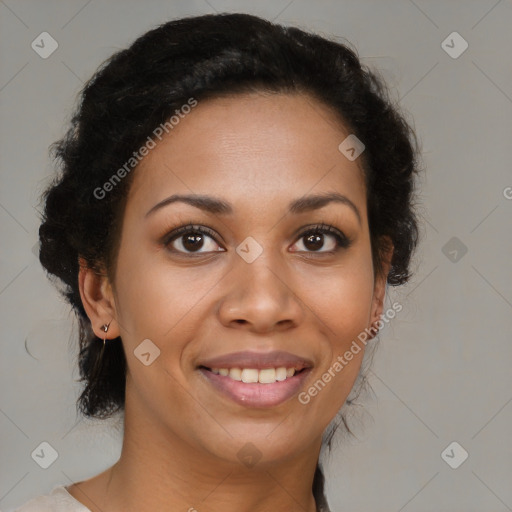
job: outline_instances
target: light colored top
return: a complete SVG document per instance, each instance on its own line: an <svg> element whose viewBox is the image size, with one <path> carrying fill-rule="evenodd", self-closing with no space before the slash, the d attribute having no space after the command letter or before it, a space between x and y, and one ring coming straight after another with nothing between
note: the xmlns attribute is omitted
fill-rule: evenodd
<svg viewBox="0 0 512 512"><path fill-rule="evenodd" d="M58 485L53 488L49 494L37 496L29 500L20 506L7 512L91 512L90 510L72 496L66 489L64 485Z"/></svg>
<svg viewBox="0 0 512 512"><path fill-rule="evenodd" d="M7 512L91 512L90 510L72 496L66 489L64 485L58 485L48 494L35 497L24 503L24 504L17 508L6 511ZM317 508L319 512L330 512L328 508L321 507Z"/></svg>

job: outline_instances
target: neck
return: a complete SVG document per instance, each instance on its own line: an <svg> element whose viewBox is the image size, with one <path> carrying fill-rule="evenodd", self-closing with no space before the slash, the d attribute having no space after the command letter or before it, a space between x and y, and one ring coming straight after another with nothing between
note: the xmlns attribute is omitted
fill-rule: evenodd
<svg viewBox="0 0 512 512"><path fill-rule="evenodd" d="M259 463L251 468L240 463L221 460L175 436L156 422L144 421L144 414L132 414L127 406L125 413L125 428L121 458L109 471L105 483L105 501L103 510L128 512L146 510L179 510L191 512L212 512L220 510L224 512L261 512L270 510L316 512L316 506L312 491L313 480L321 445L321 438L306 449L290 457L269 463Z"/></svg>

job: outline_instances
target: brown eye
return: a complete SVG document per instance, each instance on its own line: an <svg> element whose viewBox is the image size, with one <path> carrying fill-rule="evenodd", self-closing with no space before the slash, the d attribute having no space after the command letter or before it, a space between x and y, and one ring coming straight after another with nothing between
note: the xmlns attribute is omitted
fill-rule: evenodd
<svg viewBox="0 0 512 512"><path fill-rule="evenodd" d="M303 237L305 241L304 243L305 247L309 250L316 251L320 250L325 244L325 234L321 233L315 233ZM336 246L336 243L333 244Z"/></svg>
<svg viewBox="0 0 512 512"><path fill-rule="evenodd" d="M164 243L172 252L187 254L198 253L200 254L208 252L219 252L215 247L219 247L215 239L213 231L208 228L200 226L193 226L187 225L171 232ZM207 250L201 251L204 247Z"/></svg>
<svg viewBox="0 0 512 512"><path fill-rule="evenodd" d="M347 248L350 246L351 242L342 232L332 226L326 225L320 225L301 233L299 240L303 240L302 244L304 247L306 252L329 253L335 252L341 248Z"/></svg>

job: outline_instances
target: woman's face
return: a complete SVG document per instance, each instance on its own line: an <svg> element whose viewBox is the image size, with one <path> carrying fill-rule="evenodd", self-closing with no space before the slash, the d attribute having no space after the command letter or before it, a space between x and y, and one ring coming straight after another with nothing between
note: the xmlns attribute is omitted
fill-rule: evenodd
<svg viewBox="0 0 512 512"><path fill-rule="evenodd" d="M276 460L319 445L323 431L342 406L358 374L364 350L360 350L340 371L332 371L355 339L380 316L385 288L384 279L374 281L363 175L358 160L350 161L337 148L349 134L330 110L307 95L249 94L201 102L146 156L135 171L125 211L113 288L111 338L119 332L127 357L127 418L144 428L223 460L236 461L248 450L259 450L262 462ZM331 378L312 395L307 391L330 370ZM193 223L189 233L172 235L174 229ZM314 232L315 225L332 225L332 232ZM286 374L281 368L295 368L296 374L281 381ZM332 196L341 200L324 201L310 198ZM183 195L191 199L169 201ZM256 448L243 448L250 441Z"/></svg>

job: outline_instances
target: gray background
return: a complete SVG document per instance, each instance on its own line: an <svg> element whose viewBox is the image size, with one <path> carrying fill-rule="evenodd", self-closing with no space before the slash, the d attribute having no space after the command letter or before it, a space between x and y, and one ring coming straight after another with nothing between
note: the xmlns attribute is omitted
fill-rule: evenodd
<svg viewBox="0 0 512 512"><path fill-rule="evenodd" d="M338 445L326 461L328 497L333 511L347 510L371 512L454 511L502 512L512 510L512 343L512 271L511 267L512 165L512 2L503 0L459 1L243 1L202 0L192 1L0 1L1 67L0 85L1 117L0 261L1 357L0 428L1 432L0 507L6 511L57 484L67 484L95 475L115 462L120 453L122 431L119 421L99 422L79 421L74 404L80 388L76 366L76 326L67 306L58 296L34 255L38 226L39 195L52 172L47 147L62 135L79 89L103 60L158 23L183 15L229 11L247 12L328 35L345 37L357 47L364 63L380 70L411 117L422 142L425 174L421 184L422 241L413 265L414 279L403 288L389 290L388 305L398 299L405 307L382 331L371 377L374 392L353 424L358 439L338 438ZM46 471L36 464L30 454L44 440L57 450L59 457ZM48 31L60 46L51 56L43 60L30 46L42 31ZM452 469L440 455L452 441L457 441L470 455L458 469ZM454 59L440 45L455 30L470 44L467 50ZM459 449L450 453L452 461L459 457ZM459 42L447 43L459 50Z"/></svg>

